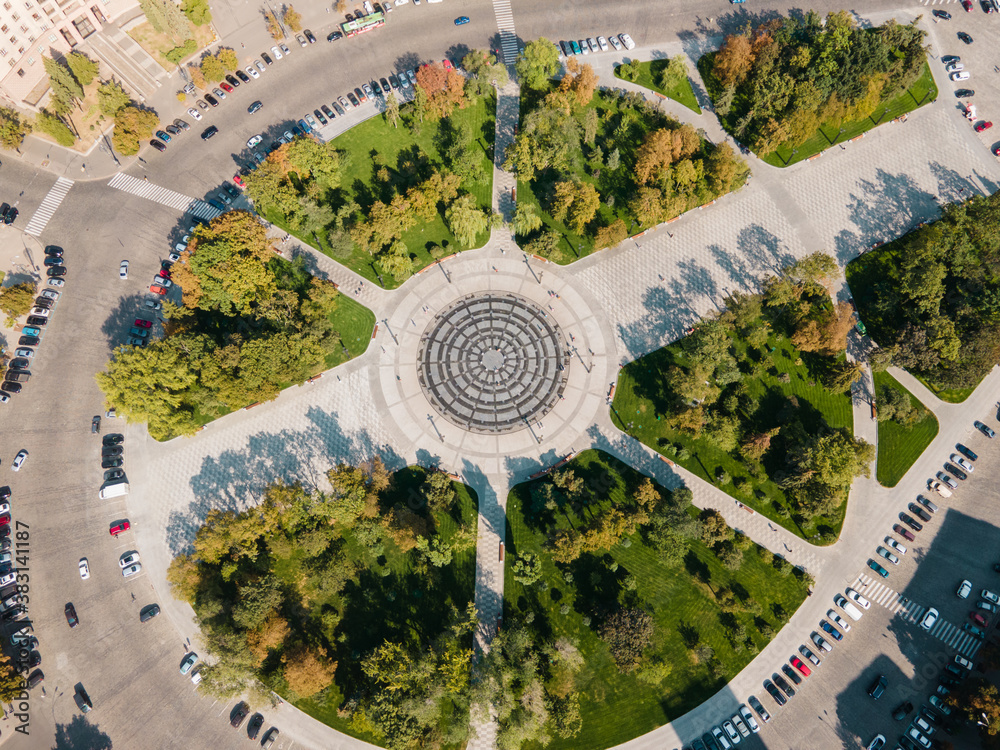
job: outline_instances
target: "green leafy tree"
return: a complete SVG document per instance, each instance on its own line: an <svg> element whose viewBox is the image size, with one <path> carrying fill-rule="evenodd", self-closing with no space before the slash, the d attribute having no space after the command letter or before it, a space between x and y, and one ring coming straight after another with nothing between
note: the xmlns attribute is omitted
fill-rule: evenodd
<svg viewBox="0 0 1000 750"><path fill-rule="evenodd" d="M14 325L13 319L26 314L34 305L34 299L36 291L36 284L32 280L0 289L0 309L9 317L8 326Z"/></svg>
<svg viewBox="0 0 1000 750"><path fill-rule="evenodd" d="M36 115L34 129L39 132L44 133L50 136L60 145L66 147L72 146L76 140L76 137L66 124L59 118L45 110Z"/></svg>
<svg viewBox="0 0 1000 750"><path fill-rule="evenodd" d="M48 57L42 57L43 65L48 75L53 99L60 101L69 108L84 97L83 89L68 66Z"/></svg>
<svg viewBox="0 0 1000 750"><path fill-rule="evenodd" d="M232 612L232 617L235 624L245 630L255 630L275 611L279 610L284 599L281 589L281 583L275 575L268 575L238 587L238 596Z"/></svg>
<svg viewBox="0 0 1000 750"><path fill-rule="evenodd" d="M876 392L877 414L876 418L878 422L893 420L910 428L920 417L920 412L913 404L909 394L898 388L890 386L880 386Z"/></svg>
<svg viewBox="0 0 1000 750"><path fill-rule="evenodd" d="M288 147L287 158L290 165L298 174L300 179L306 180L311 177L319 188L326 190L339 187L341 176L341 155L331 142L322 144L310 138L296 138Z"/></svg>
<svg viewBox="0 0 1000 750"><path fill-rule="evenodd" d="M543 37L526 44L524 52L520 56L515 64L515 71L522 85L530 89L540 90L546 87L548 81L559 72L559 52L554 43Z"/></svg>
<svg viewBox="0 0 1000 750"><path fill-rule="evenodd" d="M688 75L687 58L683 55L677 55L669 60L667 65L661 70L658 83L663 90L671 90L687 80Z"/></svg>
<svg viewBox="0 0 1000 750"><path fill-rule="evenodd" d="M17 111L4 107L0 107L0 147L18 150L25 136L31 129L30 123L21 116Z"/></svg>
<svg viewBox="0 0 1000 750"><path fill-rule="evenodd" d="M400 117L399 102L394 92L390 92L387 96L385 102L385 118L387 123L391 124L394 128L398 128Z"/></svg>
<svg viewBox="0 0 1000 750"><path fill-rule="evenodd" d="M253 202L258 211L269 207L275 209L286 217L293 213L299 205L297 193L289 181L283 168L277 160L269 158L245 176L245 193Z"/></svg>
<svg viewBox="0 0 1000 750"><path fill-rule="evenodd" d="M206 55L203 59L200 66L201 73L205 80L210 83L214 83L222 80L225 76L226 72L226 68L218 57L213 55Z"/></svg>
<svg viewBox="0 0 1000 750"><path fill-rule="evenodd" d="M121 86L117 81L108 81L100 85L97 93L99 110L106 116L112 118L116 116L119 111L130 103L131 99Z"/></svg>
<svg viewBox="0 0 1000 750"><path fill-rule="evenodd" d="M472 247L478 235L486 230L489 225L489 218L483 210L479 209L473 196L467 194L457 198L448 208L445 213L445 219L449 229L455 236L459 243L467 247Z"/></svg>
<svg viewBox="0 0 1000 750"><path fill-rule="evenodd" d="M512 226L516 234L522 236L526 236L543 226L543 220L538 216L536 207L533 203L525 202L519 202L516 207L513 219Z"/></svg>
<svg viewBox="0 0 1000 750"><path fill-rule="evenodd" d="M83 87L90 85L98 74L99 70L99 64L80 52L72 52L67 55L67 64L77 82Z"/></svg>
<svg viewBox="0 0 1000 750"><path fill-rule="evenodd" d="M654 632L654 622L650 613L637 609L620 609L611 614L599 629L601 639L607 644L618 669L625 674L635 671L641 664L644 650L651 644Z"/></svg>
<svg viewBox="0 0 1000 750"><path fill-rule="evenodd" d="M204 26L211 23L212 17L208 0L184 0L181 6L182 11L191 23L197 26Z"/></svg>
<svg viewBox="0 0 1000 750"><path fill-rule="evenodd" d="M239 61L236 52L230 48L222 48L217 52L217 57L226 70L237 70L239 67Z"/></svg>
<svg viewBox="0 0 1000 750"><path fill-rule="evenodd" d="M537 554L530 552L523 552L516 556L511 567L511 572L514 580L518 583L524 586L530 586L537 582L542 577L542 563L540 558Z"/></svg>
<svg viewBox="0 0 1000 750"><path fill-rule="evenodd" d="M25 685L24 680L15 667L9 656L5 654L0 654L0 700L7 702L11 702L21 696Z"/></svg>

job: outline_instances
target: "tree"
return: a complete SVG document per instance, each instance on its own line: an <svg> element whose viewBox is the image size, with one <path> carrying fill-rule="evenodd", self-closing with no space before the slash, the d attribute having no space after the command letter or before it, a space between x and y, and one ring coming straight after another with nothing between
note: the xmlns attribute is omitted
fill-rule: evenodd
<svg viewBox="0 0 1000 750"><path fill-rule="evenodd" d="M526 246L525 250L529 253L543 258L547 258L560 253L559 247L562 241L562 235L558 232L554 230L549 230L543 232Z"/></svg>
<svg viewBox="0 0 1000 750"><path fill-rule="evenodd" d="M511 572L514 580L518 583L524 586L530 586L538 581L542 575L542 563L540 558L537 554L530 552L524 552L516 556L511 567Z"/></svg>
<svg viewBox="0 0 1000 750"><path fill-rule="evenodd" d="M913 404L911 396L900 388L886 385L882 385L876 389L877 421L881 422L892 420L909 427L919 420L921 413Z"/></svg>
<svg viewBox="0 0 1000 750"><path fill-rule="evenodd" d="M540 90L545 88L550 78L554 77L559 69L559 52L554 43L543 37L528 43L525 47L524 51L515 63L515 71L522 85L530 89Z"/></svg>
<svg viewBox="0 0 1000 750"><path fill-rule="evenodd" d="M394 92L390 92L387 96L385 102L385 117L387 122L397 129L400 117L398 101Z"/></svg>
<svg viewBox="0 0 1000 750"><path fill-rule="evenodd" d="M8 703L13 701L23 694L26 684L8 655L0 653L0 698L3 702Z"/></svg>
<svg viewBox="0 0 1000 750"><path fill-rule="evenodd" d="M589 64L580 64L576 57L570 57L566 64L567 73L560 82L560 90L572 93L577 106L586 106L592 99L597 86L598 78Z"/></svg>
<svg viewBox="0 0 1000 750"><path fill-rule="evenodd" d="M115 127L112 139L112 146L122 155L129 156L139 152L139 141L151 137L158 123L158 119L155 113L129 105L119 109L115 117Z"/></svg>
<svg viewBox="0 0 1000 750"><path fill-rule="evenodd" d="M291 691L302 698L311 696L328 686L332 682L335 675L337 664L329 660L324 649L312 649L300 644L282 657L282 662L284 666L284 676Z"/></svg>
<svg viewBox="0 0 1000 750"><path fill-rule="evenodd" d="M732 540L734 532L719 512L713 509L705 509L699 515L699 519L701 523L701 537L703 542L708 546L713 547L723 542Z"/></svg>
<svg viewBox="0 0 1000 750"><path fill-rule="evenodd" d="M543 226L543 221L538 215L534 204L527 202L519 202L516 207L513 219L512 226L516 235L525 236L530 234Z"/></svg>
<svg viewBox="0 0 1000 750"><path fill-rule="evenodd" d="M449 229L455 236L459 243L467 247L472 247L480 233L485 232L489 224L489 219L486 213L477 207L475 199L472 195L467 194L456 198L445 212L445 219Z"/></svg>
<svg viewBox="0 0 1000 750"><path fill-rule="evenodd" d="M34 130L49 135L60 145L66 147L72 146L76 139L73 133L62 120L57 117L46 110L43 110L36 116Z"/></svg>
<svg viewBox="0 0 1000 750"><path fill-rule="evenodd" d="M30 132L30 125L17 111L4 107L0 107L0 147L18 150L26 134Z"/></svg>
<svg viewBox="0 0 1000 750"><path fill-rule="evenodd" d="M26 314L34 305L34 299L36 291L36 284L32 281L22 282L22 283L0 289L0 309L10 318L7 322L8 326L14 325L14 319Z"/></svg>
<svg viewBox="0 0 1000 750"><path fill-rule="evenodd" d="M658 82L661 88L665 90L670 90L677 86L686 80L688 75L687 58L683 55L678 55L669 59L668 64L661 70Z"/></svg>
<svg viewBox="0 0 1000 750"><path fill-rule="evenodd" d="M619 609L606 619L599 631L601 639L607 644L619 670L624 673L631 673L641 664L643 652L652 641L654 630L653 618L649 613L638 609Z"/></svg>
<svg viewBox="0 0 1000 750"><path fill-rule="evenodd" d="M300 32L302 29L301 15L293 9L293 6L289 5L284 9L283 19L284 23L294 32Z"/></svg>
<svg viewBox="0 0 1000 750"><path fill-rule="evenodd" d="M84 94L83 88L77 80L68 66L58 62L51 58L43 56L43 65L48 75L53 98L61 101L71 106L78 100L83 98Z"/></svg>
<svg viewBox="0 0 1000 750"><path fill-rule="evenodd" d="M850 386L865 375L865 369L863 364L859 362L853 362L845 360L836 362L831 365L829 374L826 376L825 384L831 391L838 392L843 392L849 390Z"/></svg>
<svg viewBox="0 0 1000 750"><path fill-rule="evenodd" d="M594 145L598 124L598 115L596 109L588 109L584 115L583 136L584 142L590 145Z"/></svg>
<svg viewBox="0 0 1000 750"><path fill-rule="evenodd" d="M268 32L274 40L280 40L284 37L284 33L277 19L273 13L267 11L263 13Z"/></svg>
<svg viewBox="0 0 1000 750"><path fill-rule="evenodd" d="M618 218L612 224L600 227L595 236L595 249L602 249L616 246L627 238L628 234L628 230L626 225L622 219Z"/></svg>
<svg viewBox="0 0 1000 750"><path fill-rule="evenodd" d="M287 148L287 160L290 167L296 171L300 179L305 180L311 177L319 188L327 190L339 187L341 178L341 154L334 146L332 142L320 143L310 138L296 138Z"/></svg>
<svg viewBox="0 0 1000 750"><path fill-rule="evenodd" d="M620 150L616 147L609 153L605 164L608 170L612 171L617 170L620 165Z"/></svg>
<svg viewBox="0 0 1000 750"><path fill-rule="evenodd" d="M559 221L567 220L572 229L579 234L583 233L585 227L596 215L601 206L600 195L592 183L579 180L566 180L557 183L554 187L555 196L551 211L554 218Z"/></svg>
<svg viewBox="0 0 1000 750"><path fill-rule="evenodd" d="M67 57L67 64L73 75L81 87L89 86L97 75L99 71L99 64L80 52L71 52Z"/></svg>
<svg viewBox="0 0 1000 750"><path fill-rule="evenodd" d="M224 66L219 56L211 55L206 55L202 60L200 67L201 73L206 81L210 83L214 83L220 81L225 77L226 71L226 66Z"/></svg>
<svg viewBox="0 0 1000 750"><path fill-rule="evenodd" d="M139 0L140 7L151 26L159 33L168 33L168 27L165 15L165 10L163 4L160 0Z"/></svg>
<svg viewBox="0 0 1000 750"><path fill-rule="evenodd" d="M977 676L965 682L949 695L945 700L951 708L962 713L969 722L977 722L982 732L991 737L995 737L1000 734L1000 691L997 687L981 677Z"/></svg>
<svg viewBox="0 0 1000 750"><path fill-rule="evenodd" d="M686 124L676 129L662 128L648 133L636 154L636 179L642 185L661 179L669 166L678 161L692 156L701 146L701 139L690 125Z"/></svg>
<svg viewBox="0 0 1000 750"><path fill-rule="evenodd" d="M724 85L739 85L746 77L750 71L754 58L750 39L744 34L728 35L722 46L715 56L713 63L713 72Z"/></svg>
<svg viewBox="0 0 1000 750"><path fill-rule="evenodd" d="M276 159L269 157L255 169L251 171L244 177L245 183L244 193L251 199L259 211L270 207L275 209L285 216L291 215L298 206L298 196L281 165Z"/></svg>
<svg viewBox="0 0 1000 750"><path fill-rule="evenodd" d="M208 0L183 0L181 7L182 11L191 23L197 26L204 26L211 23L212 17Z"/></svg>
<svg viewBox="0 0 1000 750"><path fill-rule="evenodd" d="M130 97L124 90L118 82L114 81L110 81L102 83L97 92L99 110L106 116L112 118L124 107L131 102Z"/></svg>
<svg viewBox="0 0 1000 750"><path fill-rule="evenodd" d="M221 48L217 53L217 57L226 70L235 70L239 69L239 62L238 57L234 50L230 48Z"/></svg>

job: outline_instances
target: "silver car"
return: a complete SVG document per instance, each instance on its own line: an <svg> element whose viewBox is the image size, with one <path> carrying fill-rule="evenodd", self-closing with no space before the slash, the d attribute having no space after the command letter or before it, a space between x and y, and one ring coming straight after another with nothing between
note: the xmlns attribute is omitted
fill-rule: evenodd
<svg viewBox="0 0 1000 750"><path fill-rule="evenodd" d="M140 563L138 563L122 569L122 573L123 577L127 578L133 576L137 574L141 571L142 567Z"/></svg>

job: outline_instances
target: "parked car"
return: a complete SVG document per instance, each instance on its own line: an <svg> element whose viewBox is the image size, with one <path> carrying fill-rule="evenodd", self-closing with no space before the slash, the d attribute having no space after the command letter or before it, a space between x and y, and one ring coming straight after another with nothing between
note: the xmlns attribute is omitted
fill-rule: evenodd
<svg viewBox="0 0 1000 750"><path fill-rule="evenodd" d="M929 522L931 518L930 514L919 505L915 503L909 503L907 508L924 522Z"/></svg>
<svg viewBox="0 0 1000 750"><path fill-rule="evenodd" d="M882 697L887 687L887 679L885 675L879 675L868 688L868 692L869 696L876 700Z"/></svg>
<svg viewBox="0 0 1000 750"><path fill-rule="evenodd" d="M249 712L248 708L244 702L240 702L235 709L231 719L231 726L238 729L246 718Z"/></svg>
<svg viewBox="0 0 1000 750"><path fill-rule="evenodd" d="M995 437L995 433L994 430L981 422L977 420L978 421L974 421L974 427L984 434L986 436L991 439Z"/></svg>
<svg viewBox="0 0 1000 750"><path fill-rule="evenodd" d="M888 578L888 571L876 562L873 560L868 560L868 567L884 578Z"/></svg>

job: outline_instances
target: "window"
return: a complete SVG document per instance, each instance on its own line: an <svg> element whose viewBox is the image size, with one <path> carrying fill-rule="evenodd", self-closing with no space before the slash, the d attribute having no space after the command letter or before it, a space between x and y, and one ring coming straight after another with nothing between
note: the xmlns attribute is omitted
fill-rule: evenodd
<svg viewBox="0 0 1000 750"><path fill-rule="evenodd" d="M19 68L21 69L18 69L17 73L19 77L23 77L25 76L25 72L23 68Z"/></svg>
<svg viewBox="0 0 1000 750"><path fill-rule="evenodd" d="M0 57L6 57L8 53L6 48L0 48Z"/></svg>
<svg viewBox="0 0 1000 750"><path fill-rule="evenodd" d="M25 8L30 10L32 6L31 3L26 1L24 4L25 4Z"/></svg>
<svg viewBox="0 0 1000 750"><path fill-rule="evenodd" d="M36 36L32 34L28 36L28 41L29 43L33 43L35 40Z"/></svg>
<svg viewBox="0 0 1000 750"><path fill-rule="evenodd" d="M28 56L27 61L28 65L33 65L36 59L32 56Z"/></svg>
<svg viewBox="0 0 1000 750"><path fill-rule="evenodd" d="M60 31L66 43L72 47L76 45L76 40L72 36L70 32L66 28L62 28Z"/></svg>
<svg viewBox="0 0 1000 750"><path fill-rule="evenodd" d="M9 27L5 24L1 26L0 27L0 33L4 33L5 34L9 31Z"/></svg>
<svg viewBox="0 0 1000 750"><path fill-rule="evenodd" d="M15 12L11 14L11 21L15 21L19 20L20 17L18 13Z"/></svg>
<svg viewBox="0 0 1000 750"><path fill-rule="evenodd" d="M40 21L41 19L41 15L36 12L31 14L34 21Z"/></svg>
<svg viewBox="0 0 1000 750"><path fill-rule="evenodd" d="M5 10L8 10L8 12L11 8L11 6L10 2L4 2L3 6Z"/></svg>
<svg viewBox="0 0 1000 750"><path fill-rule="evenodd" d="M28 28L27 25L22 24L20 27L20 29L22 33L26 33L28 32Z"/></svg>
<svg viewBox="0 0 1000 750"><path fill-rule="evenodd" d="M72 23L77 30L81 37L85 38L94 33L95 30L89 18L84 15L82 15L76 19Z"/></svg>
<svg viewBox="0 0 1000 750"><path fill-rule="evenodd" d="M48 38L50 43L55 43L57 39L57 37L55 33L50 33Z"/></svg>

